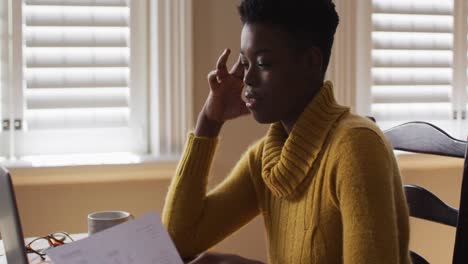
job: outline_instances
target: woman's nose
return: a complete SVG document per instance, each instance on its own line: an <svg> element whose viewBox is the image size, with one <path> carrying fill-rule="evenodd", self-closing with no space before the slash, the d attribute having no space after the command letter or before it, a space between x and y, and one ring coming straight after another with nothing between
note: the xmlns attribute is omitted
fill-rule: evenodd
<svg viewBox="0 0 468 264"><path fill-rule="evenodd" d="M255 82L255 73L253 67L249 67L249 69L245 70L244 77L244 83L248 86L254 86Z"/></svg>

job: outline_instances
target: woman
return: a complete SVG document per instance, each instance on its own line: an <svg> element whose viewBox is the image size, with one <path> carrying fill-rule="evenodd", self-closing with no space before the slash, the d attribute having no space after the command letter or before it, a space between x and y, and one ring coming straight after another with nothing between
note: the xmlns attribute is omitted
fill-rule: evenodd
<svg viewBox="0 0 468 264"><path fill-rule="evenodd" d="M171 184L163 213L163 221L183 258L193 257L208 249L247 223L259 214L263 215L268 241L268 258L270 263L410 263L408 245L409 235L408 212L398 169L392 150L379 129L369 120L349 113L349 108L341 106L334 100L332 83L324 79L339 18L331 0L242 0L238 10L243 24L241 36L241 53L237 62L229 73L225 66L231 51L227 48L218 60L216 69L208 74L210 93L199 115L194 132L190 133L176 175ZM267 134L249 149L222 183L207 193L206 188L208 173L216 147L218 134L226 121L249 113L259 122L272 124ZM208 254L197 263L259 263L234 255ZM244 89L245 99L240 96Z"/></svg>

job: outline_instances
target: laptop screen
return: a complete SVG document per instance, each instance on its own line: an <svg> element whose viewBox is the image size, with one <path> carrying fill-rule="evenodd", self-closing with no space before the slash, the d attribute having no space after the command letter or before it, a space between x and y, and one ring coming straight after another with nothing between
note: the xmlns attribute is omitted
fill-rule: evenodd
<svg viewBox="0 0 468 264"><path fill-rule="evenodd" d="M0 231L4 246L6 258L8 263L21 264L28 264L25 246L24 245L24 238L22 230L12 182L9 172L4 168L0 166Z"/></svg>

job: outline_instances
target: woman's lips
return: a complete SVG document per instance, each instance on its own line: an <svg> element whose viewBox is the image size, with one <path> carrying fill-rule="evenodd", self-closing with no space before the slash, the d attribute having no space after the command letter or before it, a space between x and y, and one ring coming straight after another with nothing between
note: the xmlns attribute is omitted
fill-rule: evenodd
<svg viewBox="0 0 468 264"><path fill-rule="evenodd" d="M258 102L256 98L247 98L246 105L247 107L252 109L255 108Z"/></svg>
<svg viewBox="0 0 468 264"><path fill-rule="evenodd" d="M245 95L245 103L247 108L252 109L256 108L257 107L259 102L261 99L259 96L251 92L246 92Z"/></svg>

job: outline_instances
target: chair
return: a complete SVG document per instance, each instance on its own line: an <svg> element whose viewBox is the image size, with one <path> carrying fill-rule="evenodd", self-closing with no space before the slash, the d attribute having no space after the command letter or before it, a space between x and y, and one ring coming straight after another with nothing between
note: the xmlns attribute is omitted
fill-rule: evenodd
<svg viewBox="0 0 468 264"><path fill-rule="evenodd" d="M458 264L468 264L468 160L465 155L468 145L466 141L458 140L453 138L439 128L431 124L424 122L410 122L392 128L383 132L392 144L394 149L418 153L464 158L464 166L461 191L460 205L459 209L455 209L447 205L431 192L417 185L404 185L407 200L411 216L455 227L456 229L456 235L453 258L453 263ZM414 264L418 264L429 263L424 258L415 252L411 252L411 257Z"/></svg>

